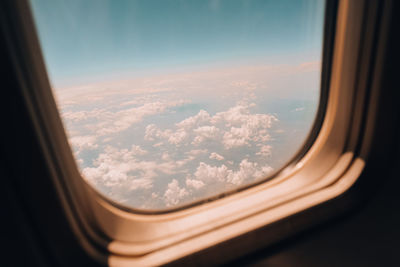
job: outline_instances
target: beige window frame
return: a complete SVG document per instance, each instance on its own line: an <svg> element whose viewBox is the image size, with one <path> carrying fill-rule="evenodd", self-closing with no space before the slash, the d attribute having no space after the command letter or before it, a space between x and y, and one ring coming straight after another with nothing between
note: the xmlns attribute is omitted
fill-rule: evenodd
<svg viewBox="0 0 400 267"><path fill-rule="evenodd" d="M32 27L32 21L28 4L24 1L16 1L21 13L19 19L22 25L21 38L29 44L21 57L32 66L31 72L23 74L25 83L24 94L55 185L70 223L83 248L100 263L116 266L142 266L166 264L182 258L200 261L212 257L214 262L226 261L257 248L269 244L322 219L315 215L304 215L303 220L294 219L288 228L287 220L323 203L334 199L346 192L357 180L364 169L370 148L379 91L376 85L367 86L368 69L361 68L371 60L373 34L366 34L365 27L374 27L374 19L366 23L366 17L375 18L373 8L367 6L367 1L339 0L338 5L329 88L324 119L315 141L304 155L282 171L273 179L234 194L199 205L161 214L139 214L122 208L107 200L88 185L81 177L67 140L50 87L36 34ZM233 256L223 244L242 247ZM262 240L255 238L259 232L263 233ZM327 210L327 214L337 212L333 210Z"/></svg>

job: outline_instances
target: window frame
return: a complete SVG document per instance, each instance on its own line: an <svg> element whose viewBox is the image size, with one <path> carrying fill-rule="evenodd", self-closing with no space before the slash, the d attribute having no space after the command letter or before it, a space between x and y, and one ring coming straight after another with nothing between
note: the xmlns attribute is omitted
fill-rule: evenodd
<svg viewBox="0 0 400 267"><path fill-rule="evenodd" d="M246 239L243 244L252 244L247 250L254 249L256 241L251 235L264 228L263 245L273 242L321 219L316 216L306 215L302 224L299 219L293 220L298 226L287 229L287 219L337 198L354 185L364 168L368 157L373 136L379 91L376 80L380 74L370 69L371 61L378 63L373 52L382 43L376 44L379 12L391 5L373 2L370 6L364 1L339 0L329 92L324 120L313 144L294 166L290 166L271 180L226 197L186 209L164 214L133 214L111 204L84 182L80 175L67 140L50 87L36 34L32 27L32 20L28 4L24 1L16 1L15 8L23 12L18 13L14 27L21 30L11 34L10 41L19 41L19 46L10 46L14 57L15 67L20 76L22 92L30 113L38 138L59 197L70 224L84 249L101 263L113 265L159 265L192 255L199 257L199 252L211 249L214 254L218 251L218 244ZM224 260L237 256L225 252ZM337 213L332 209L327 209L326 213Z"/></svg>

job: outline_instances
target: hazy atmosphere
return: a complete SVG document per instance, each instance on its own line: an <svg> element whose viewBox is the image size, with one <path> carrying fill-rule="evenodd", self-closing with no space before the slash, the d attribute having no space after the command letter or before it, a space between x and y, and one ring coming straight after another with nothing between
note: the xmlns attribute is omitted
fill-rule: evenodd
<svg viewBox="0 0 400 267"><path fill-rule="evenodd" d="M129 207L148 210L172 208L217 195L266 178L285 164L301 147L313 123L319 100L324 1L55 1L31 0L33 10L50 79L71 146L84 179L107 197Z"/></svg>

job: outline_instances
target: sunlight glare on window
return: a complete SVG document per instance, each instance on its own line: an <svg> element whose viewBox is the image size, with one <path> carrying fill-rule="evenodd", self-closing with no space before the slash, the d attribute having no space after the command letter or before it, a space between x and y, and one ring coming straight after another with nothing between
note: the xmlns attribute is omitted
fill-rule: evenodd
<svg viewBox="0 0 400 267"><path fill-rule="evenodd" d="M149 211L165 210L207 199L266 179L288 162L303 145L312 127L319 105L324 13L325 1L313 0L283 0L277 1L255 0L156 1L152 0L96 1L30 0L49 77L70 144L83 177L93 187L111 200L131 208Z"/></svg>

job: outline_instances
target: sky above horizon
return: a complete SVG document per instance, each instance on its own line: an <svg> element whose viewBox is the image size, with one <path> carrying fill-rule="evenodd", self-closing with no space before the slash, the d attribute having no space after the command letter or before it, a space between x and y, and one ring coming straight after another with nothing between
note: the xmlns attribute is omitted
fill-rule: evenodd
<svg viewBox="0 0 400 267"><path fill-rule="evenodd" d="M152 0L140 1L122 0L116 1L94 0L31 0L37 26L49 73L56 88L72 80L98 79L104 75L108 76L125 74L130 75L175 69L181 70L190 67L209 66L210 64L257 63L268 61L269 64L290 64L319 59L320 55L324 2L319 0L282 0L278 1L258 0L239 1L235 0L221 1L217 0L207 1L190 0L184 1L170 0L162 1Z"/></svg>
<svg viewBox="0 0 400 267"><path fill-rule="evenodd" d="M84 178L107 197L129 207L150 210L164 209L187 204L226 192L264 179L288 162L302 145L310 130L318 107L322 49L324 1L312 0L298 1L98 1L30 0L49 76L73 151Z"/></svg>

